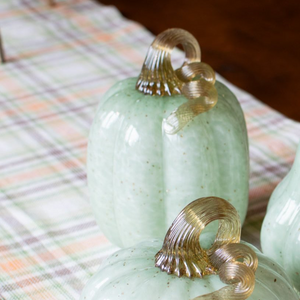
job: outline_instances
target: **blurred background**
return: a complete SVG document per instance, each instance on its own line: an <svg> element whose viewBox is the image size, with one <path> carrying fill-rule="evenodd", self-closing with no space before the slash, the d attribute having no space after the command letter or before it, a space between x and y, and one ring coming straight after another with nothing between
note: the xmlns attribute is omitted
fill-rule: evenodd
<svg viewBox="0 0 300 300"><path fill-rule="evenodd" d="M196 37L200 44L202 52L202 60L210 65L220 74L234 84L252 94L263 102L294 120L300 121L299 97L300 93L299 75L300 65L300 2L295 0L281 1L270 0L252 1L241 1L237 0L225 1L220 0L206 1L192 0L186 1L154 0L145 2L134 0L129 1L121 0L99 0L104 4L115 5L125 17L138 22L145 26L151 32L156 35L168 28L175 27L186 29Z"/></svg>

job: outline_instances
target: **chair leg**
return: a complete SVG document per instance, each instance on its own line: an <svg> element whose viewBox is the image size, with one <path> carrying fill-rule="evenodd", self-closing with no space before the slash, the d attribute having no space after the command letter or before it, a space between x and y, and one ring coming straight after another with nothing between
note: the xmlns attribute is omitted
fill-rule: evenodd
<svg viewBox="0 0 300 300"><path fill-rule="evenodd" d="M6 62L4 49L3 45L3 41L1 33L1 30L0 32L0 59L1 63L5 63Z"/></svg>

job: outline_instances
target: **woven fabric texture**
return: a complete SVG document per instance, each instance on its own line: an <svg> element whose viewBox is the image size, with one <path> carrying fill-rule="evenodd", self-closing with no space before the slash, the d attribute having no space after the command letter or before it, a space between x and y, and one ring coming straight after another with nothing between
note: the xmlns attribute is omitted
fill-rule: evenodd
<svg viewBox="0 0 300 300"><path fill-rule="evenodd" d="M50 9L43 0L0 0L0 27L3 38L7 63L0 66L0 282L0 299L11 300L19 299L54 300L78 299L83 286L96 270L103 259L115 249L104 237L96 224L90 207L86 179L86 157L87 135L97 106L104 92L117 81L138 74L153 36L137 23L127 20L113 7L103 6L88 0L72 0L56 1L57 5ZM227 82L219 76L219 80L227 84L238 97L246 116L250 145L251 170L249 211L243 231L243 239L259 246L259 232L269 196L274 188L291 167L299 138L300 125L263 104L250 95Z"/></svg>

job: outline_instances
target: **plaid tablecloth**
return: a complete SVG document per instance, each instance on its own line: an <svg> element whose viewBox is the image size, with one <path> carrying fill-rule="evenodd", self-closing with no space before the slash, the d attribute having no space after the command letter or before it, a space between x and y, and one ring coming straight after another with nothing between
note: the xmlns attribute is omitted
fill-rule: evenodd
<svg viewBox="0 0 300 300"><path fill-rule="evenodd" d="M0 299L11 300L19 299L54 300L78 299L83 286L98 267L101 261L114 249L102 234L96 224L89 204L85 170L87 136L97 105L105 91L118 80L137 75L153 36L138 24L124 19L114 7L103 6L87 0L59 0L54 8L49 8L44 0L0 0L0 27L3 37L8 64L0 65L0 278ZM251 163L250 200L248 215L243 231L243 238L259 246L259 231L270 193L291 167L299 137L300 125L266 106L253 97L219 77L221 81L225 82L237 96L245 112L249 134Z"/></svg>

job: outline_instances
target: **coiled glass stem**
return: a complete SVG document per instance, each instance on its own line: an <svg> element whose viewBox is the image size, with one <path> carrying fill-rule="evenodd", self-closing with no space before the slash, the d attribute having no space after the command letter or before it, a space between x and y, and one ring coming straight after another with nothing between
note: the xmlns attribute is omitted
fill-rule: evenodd
<svg viewBox="0 0 300 300"><path fill-rule="evenodd" d="M241 227L240 220L237 212L231 204L222 198L213 197L199 198L185 207L177 217L172 224L166 235L162 249L156 254L155 261L155 265L169 274L174 274L178 276L197 277L201 278L210 274L219 274L221 280L225 283L230 285L223 288L210 294L200 296L192 300L211 300L234 299L239 300L246 299L253 293L255 282L255 274L258 264L257 256L254 251L244 244L239 244L240 239ZM207 250L202 248L199 241L201 233L207 225L215 220L219 220L219 228L214 243L211 248Z"/></svg>
<svg viewBox="0 0 300 300"><path fill-rule="evenodd" d="M169 29L158 35L151 45L149 49L140 74L136 84L136 89L145 94L163 96L169 96L179 94L183 94L188 100L172 113L164 122L164 129L167 134L175 134L197 115L209 110L216 105L218 98L217 91L215 87L215 74L212 68L208 65L201 62L201 55L199 45L197 41L191 34L184 30L180 29ZM171 59L172 50L179 44L183 46L186 56L183 65L175 71L172 66Z"/></svg>

